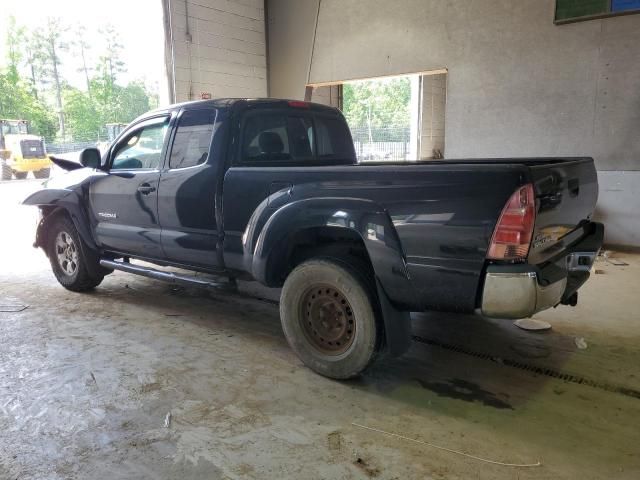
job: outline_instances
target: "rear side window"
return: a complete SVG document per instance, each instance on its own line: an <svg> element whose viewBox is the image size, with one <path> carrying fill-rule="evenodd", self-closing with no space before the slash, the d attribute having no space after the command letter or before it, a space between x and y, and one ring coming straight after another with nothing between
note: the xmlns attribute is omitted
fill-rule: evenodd
<svg viewBox="0 0 640 480"><path fill-rule="evenodd" d="M187 110L181 115L174 140L169 161L169 168L174 169L190 167L205 163L208 157L216 114L215 110Z"/></svg>
<svg viewBox="0 0 640 480"><path fill-rule="evenodd" d="M270 162L306 160L310 160L314 158L313 143L313 126L310 118L302 116L279 114L267 114L265 115L253 115L249 117L245 124L244 130L242 155L243 161L254 162Z"/></svg>
<svg viewBox="0 0 640 480"><path fill-rule="evenodd" d="M287 120L290 145L292 154L295 159L304 160L312 159L314 156L313 133L313 126L310 118L298 116L289 116Z"/></svg>
<svg viewBox="0 0 640 480"><path fill-rule="evenodd" d="M329 159L352 158L354 153L352 140L347 127L343 121L337 117L322 116L318 115L315 119L316 124L317 144L317 154L320 159Z"/></svg>
<svg viewBox="0 0 640 480"><path fill-rule="evenodd" d="M247 117L243 126L241 156L241 163L287 163L300 164L327 161L350 161L354 156L353 144L347 126L340 118L327 115L307 113L302 114L286 112L257 112Z"/></svg>
<svg viewBox="0 0 640 480"><path fill-rule="evenodd" d="M245 161L281 161L291 160L292 158L289 148L289 141L287 129L287 117L284 115L252 115L246 122L244 127L242 156Z"/></svg>

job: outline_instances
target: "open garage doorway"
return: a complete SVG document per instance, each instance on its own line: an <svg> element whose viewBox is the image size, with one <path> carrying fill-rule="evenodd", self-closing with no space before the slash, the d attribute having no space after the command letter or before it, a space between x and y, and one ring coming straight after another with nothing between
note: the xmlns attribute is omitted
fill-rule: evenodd
<svg viewBox="0 0 640 480"><path fill-rule="evenodd" d="M106 4L97 0L68 0L64 2L53 2L49 0L25 0L4 4L0 16L0 183L33 178L43 179L56 174L57 167L49 160L52 155L77 160L80 151L85 148L96 147L104 151L126 125L140 115L169 102L165 62L162 3L156 0L127 1L114 0Z"/></svg>
<svg viewBox="0 0 640 480"><path fill-rule="evenodd" d="M358 160L362 162L399 161L412 161L444 158L445 138L445 116L447 73L445 69L430 72L355 80L311 85L307 87L307 100L333 106L342 110L351 130Z"/></svg>

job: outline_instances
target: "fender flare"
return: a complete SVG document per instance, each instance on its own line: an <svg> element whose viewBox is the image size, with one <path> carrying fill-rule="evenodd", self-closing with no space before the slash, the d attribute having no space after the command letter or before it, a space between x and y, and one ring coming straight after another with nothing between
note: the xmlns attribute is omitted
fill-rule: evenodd
<svg viewBox="0 0 640 480"><path fill-rule="evenodd" d="M35 246L44 247L43 242L43 234L48 224L54 216L64 212L70 217L83 241L94 251L98 251L99 249L91 233L89 225L89 218L86 212L82 206L81 200L77 192L67 189L46 189L34 193L25 199L22 203L28 205L51 209L51 211L40 220L37 228Z"/></svg>
<svg viewBox="0 0 640 480"><path fill-rule="evenodd" d="M282 252L283 246L287 244L292 234L303 229L322 227L341 228L355 232L363 242L375 274L376 290L385 330L386 348L391 355L398 356L405 352L410 345L411 331L409 313L396 307L390 299L407 298L413 295L413 289L408 272L405 259L398 236L392 221L387 212L374 202L368 200L337 198L312 198L292 202L276 210L266 222L255 243L251 265L253 278L264 284L268 284L270 262Z"/></svg>
<svg viewBox="0 0 640 480"><path fill-rule="evenodd" d="M391 274L396 281L400 278L408 280L404 256L397 233L387 212L372 201L340 198L313 198L291 202L273 212L264 225L259 234L254 246L251 267L253 277L265 284L268 278L268 260L277 250L294 232L304 229L321 227L342 228L353 231L362 239L377 277L381 279L384 287L387 277ZM392 273L390 266L396 268Z"/></svg>

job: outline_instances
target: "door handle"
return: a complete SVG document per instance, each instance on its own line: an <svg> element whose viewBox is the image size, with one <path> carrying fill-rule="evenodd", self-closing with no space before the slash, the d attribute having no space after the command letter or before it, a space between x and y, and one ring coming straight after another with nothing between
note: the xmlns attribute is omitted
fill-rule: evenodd
<svg viewBox="0 0 640 480"><path fill-rule="evenodd" d="M148 195L156 190L156 188L147 183L144 183L139 186L137 190L144 195Z"/></svg>

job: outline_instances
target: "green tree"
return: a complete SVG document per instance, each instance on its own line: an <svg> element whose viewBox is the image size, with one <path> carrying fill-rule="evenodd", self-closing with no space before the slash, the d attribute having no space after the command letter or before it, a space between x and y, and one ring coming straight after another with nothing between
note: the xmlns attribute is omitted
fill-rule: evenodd
<svg viewBox="0 0 640 480"><path fill-rule="evenodd" d="M8 69L7 73L11 78L13 82L17 82L19 77L19 66L22 60L22 52L20 47L24 40L25 36L25 29L17 25L15 17L10 16L8 20L8 25L6 38Z"/></svg>
<svg viewBox="0 0 640 480"><path fill-rule="evenodd" d="M108 85L112 86L116 84L118 74L126 72L126 68L124 63L121 59L121 53L123 49L123 45L118 40L119 35L112 24L108 24L98 30L105 43L105 48L104 53L99 57L100 63L98 69L101 75Z"/></svg>
<svg viewBox="0 0 640 480"><path fill-rule="evenodd" d="M139 81L130 82L127 86L123 87L116 84L111 84L107 78L101 77L96 77L91 82L91 88L92 96L95 100L97 108L104 124L109 123L128 123L137 117L153 108L157 107L157 97L150 94L143 82Z"/></svg>
<svg viewBox="0 0 640 480"><path fill-rule="evenodd" d="M63 28L61 20L58 18L48 17L43 28L37 30L34 35L35 46L39 52L34 57L39 59L41 63L40 68L40 79L43 84L52 83L54 90L59 126L59 134L63 139L65 136L65 123L62 94L64 84L61 75L61 52L68 50L68 45L63 36Z"/></svg>
<svg viewBox="0 0 640 480"><path fill-rule="evenodd" d="M90 96L91 95L90 84L90 75L92 68L88 66L88 62L87 58L89 50L91 49L91 45L86 41L86 27L82 25L77 28L76 34L76 38L72 43L80 57L81 64L77 71L84 74L87 90Z"/></svg>
<svg viewBox="0 0 640 480"><path fill-rule="evenodd" d="M0 114L0 118L11 118L29 120L31 123L32 132L45 137L45 139L50 140L54 138L57 129L55 117L50 113L48 108L43 103L33 96L29 86L25 84L11 72L0 73Z"/></svg>
<svg viewBox="0 0 640 480"><path fill-rule="evenodd" d="M38 49L34 46L36 45L34 35L32 34L25 36L24 50L25 58L24 58L29 74L29 81L33 95L37 100L39 97L39 81L40 75L38 66L40 62L39 53Z"/></svg>
<svg viewBox="0 0 640 480"><path fill-rule="evenodd" d="M67 129L75 141L79 141L96 140L103 126L102 119L98 107L89 92L85 92L78 89L67 86L63 92L63 98L65 106L65 113Z"/></svg>
<svg viewBox="0 0 640 480"><path fill-rule="evenodd" d="M91 69L88 52L92 46L86 41L83 27L77 27L78 37L72 44L76 55L64 59L84 75L86 90L70 86L63 76L61 55L69 48L64 36L60 19L48 18L45 26L32 30L17 25L15 20L10 20L5 39L7 46L7 68L0 72L0 117L25 119L31 121L33 131L50 140L56 137L66 139L66 134L79 141L97 140L106 123L129 122L141 114L158 106L158 95L151 92L142 81L134 81L124 86L118 84L118 76L127 70L121 56L123 45L118 41L119 35L113 26L108 25L101 31L104 41L104 50L95 69Z"/></svg>
<svg viewBox="0 0 640 480"><path fill-rule="evenodd" d="M409 77L375 80L343 84L343 112L351 128L366 127L368 138L360 138L355 140L366 141L373 141L373 130L383 127L410 127L410 113L411 83Z"/></svg>
<svg viewBox="0 0 640 480"><path fill-rule="evenodd" d="M22 63L31 61L32 51L27 48L30 43L27 29L17 24L14 17L10 17L5 39L7 47L7 68L5 72L0 72L0 117L22 119L30 121L32 133L41 135L50 141L55 135L56 131L55 118L44 103L40 101L31 82L25 82L20 74Z"/></svg>
<svg viewBox="0 0 640 480"><path fill-rule="evenodd" d="M129 83L127 86L119 89L118 93L116 117L118 122L128 123L140 115L151 110L150 97L143 82L137 81Z"/></svg>

